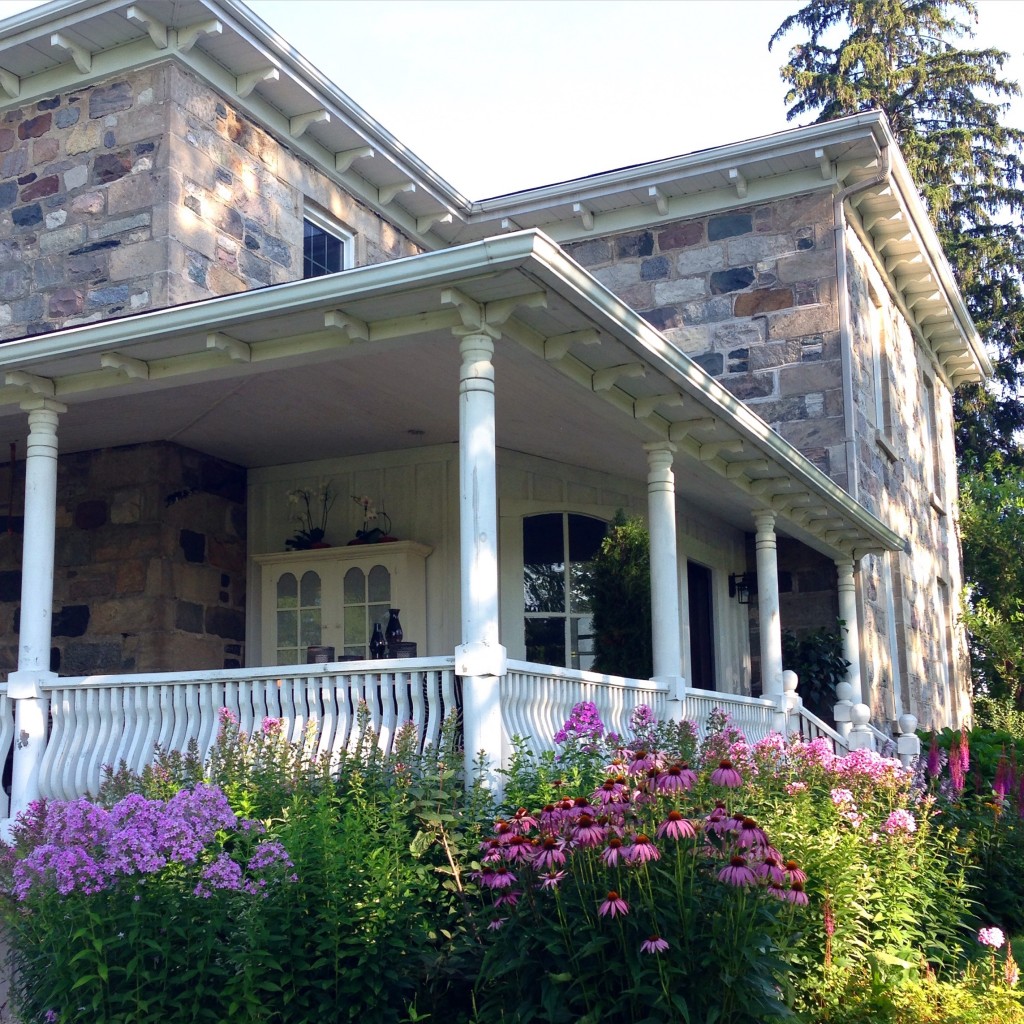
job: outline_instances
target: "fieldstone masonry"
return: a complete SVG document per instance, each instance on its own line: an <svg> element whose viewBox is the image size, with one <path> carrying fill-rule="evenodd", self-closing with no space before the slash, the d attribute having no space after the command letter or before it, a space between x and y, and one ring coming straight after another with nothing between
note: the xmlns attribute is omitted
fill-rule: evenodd
<svg viewBox="0 0 1024 1024"><path fill-rule="evenodd" d="M302 215L306 201L327 211L356 236L356 263L374 263L420 251L403 233L361 205L176 64L169 62L121 78L54 96L6 113L0 123L0 341L297 279L302 275Z"/></svg>
<svg viewBox="0 0 1024 1024"><path fill-rule="evenodd" d="M171 444L151 444L62 456L59 463L52 667L65 675L160 671L168 669L238 667L244 664L245 544L245 471L224 462ZM17 531L0 535L0 672L16 668L21 575L21 534Z"/></svg>
<svg viewBox="0 0 1024 1024"><path fill-rule="evenodd" d="M835 256L831 198L827 193L799 197L643 230L566 244L566 251L741 399L841 485L846 485Z"/></svg>

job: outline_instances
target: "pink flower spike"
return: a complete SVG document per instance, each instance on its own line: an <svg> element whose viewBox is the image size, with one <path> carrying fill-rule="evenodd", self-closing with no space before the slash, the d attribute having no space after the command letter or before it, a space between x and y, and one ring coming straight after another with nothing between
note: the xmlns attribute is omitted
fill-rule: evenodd
<svg viewBox="0 0 1024 1024"><path fill-rule="evenodd" d="M722 759L719 763L719 767L712 772L710 779L712 784L722 786L726 788L739 788L742 784L742 777L739 772L735 769L732 762L728 759Z"/></svg>
<svg viewBox="0 0 1024 1024"><path fill-rule="evenodd" d="M651 936L641 944L641 951L650 954L657 954L668 950L670 947L668 942L659 936Z"/></svg>
<svg viewBox="0 0 1024 1024"><path fill-rule="evenodd" d="M613 918L618 915L627 915L629 911L628 904L622 899L617 891L612 890L607 893L607 898L599 907L599 916L609 916Z"/></svg>

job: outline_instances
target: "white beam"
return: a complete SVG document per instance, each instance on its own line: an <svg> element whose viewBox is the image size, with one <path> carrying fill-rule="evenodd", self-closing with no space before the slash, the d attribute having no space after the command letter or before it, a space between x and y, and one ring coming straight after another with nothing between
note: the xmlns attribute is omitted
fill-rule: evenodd
<svg viewBox="0 0 1024 1024"><path fill-rule="evenodd" d="M585 230L592 230L594 226L594 213L581 203L575 202L572 208L574 215L579 218Z"/></svg>
<svg viewBox="0 0 1024 1024"><path fill-rule="evenodd" d="M660 216L667 216L669 212L669 204L668 197L660 190L658 186L650 186L648 189L648 197L654 201L657 210Z"/></svg>
<svg viewBox="0 0 1024 1024"><path fill-rule="evenodd" d="M748 191L748 184L746 179L738 168L731 168L728 172L728 176L730 183L734 186L738 198L746 198Z"/></svg>
<svg viewBox="0 0 1024 1024"><path fill-rule="evenodd" d="M814 157L819 163L820 172L823 180L829 180L832 176L832 164L823 148L814 149Z"/></svg>

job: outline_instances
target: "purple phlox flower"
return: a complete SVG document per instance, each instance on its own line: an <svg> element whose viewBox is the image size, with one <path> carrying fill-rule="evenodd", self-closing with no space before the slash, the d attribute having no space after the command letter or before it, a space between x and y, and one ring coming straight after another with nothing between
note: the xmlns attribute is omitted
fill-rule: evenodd
<svg viewBox="0 0 1024 1024"><path fill-rule="evenodd" d="M572 831L572 840L582 846L597 846L603 842L606 834L606 828L597 822L593 815L586 813L580 815L576 820L576 824Z"/></svg>
<svg viewBox="0 0 1024 1024"><path fill-rule="evenodd" d="M742 777L738 771L734 768L732 761L727 758L720 759L719 766L712 773L710 779L711 783L728 788L739 788L742 784Z"/></svg>
<svg viewBox="0 0 1024 1024"><path fill-rule="evenodd" d="M807 875L799 866L797 862L793 860L787 860L784 865L787 876L791 883L798 882L802 884L807 881Z"/></svg>
<svg viewBox="0 0 1024 1024"><path fill-rule="evenodd" d="M626 861L631 864L642 864L660 859L661 854L654 842L645 833L637 833L634 837L632 843L623 851Z"/></svg>
<svg viewBox="0 0 1024 1024"><path fill-rule="evenodd" d="M855 810L856 806L851 790L844 788L833 788L830 793L830 797L833 804L837 807L852 806Z"/></svg>
<svg viewBox="0 0 1024 1024"><path fill-rule="evenodd" d="M551 834L544 834L540 840L533 861L535 869L541 871L562 866L566 860L565 848L566 844L565 840Z"/></svg>
<svg viewBox="0 0 1024 1024"><path fill-rule="evenodd" d="M758 878L778 887L785 885L787 877L781 861L776 855L766 854L753 868L755 874Z"/></svg>
<svg viewBox="0 0 1024 1024"><path fill-rule="evenodd" d="M982 928L978 934L978 942L995 950L1002 947L1006 941L1004 932L998 927L993 926Z"/></svg>
<svg viewBox="0 0 1024 1024"><path fill-rule="evenodd" d="M282 844L276 841L266 841L258 845L247 863L247 870L251 872L258 872L279 863L285 867L295 867L287 851Z"/></svg>
<svg viewBox="0 0 1024 1024"><path fill-rule="evenodd" d="M864 820L863 816L854 809L850 809L842 812L842 817L850 823L855 828L859 828Z"/></svg>
<svg viewBox="0 0 1024 1024"><path fill-rule="evenodd" d="M627 792L624 777L620 776L606 778L601 785L590 797L592 804L597 805L606 805L610 803L619 802L622 796Z"/></svg>
<svg viewBox="0 0 1024 1024"><path fill-rule="evenodd" d="M242 887L243 879L241 866L226 854L221 854L202 871L199 882L194 889L194 895L209 899L213 890L237 890Z"/></svg>
<svg viewBox="0 0 1024 1024"><path fill-rule="evenodd" d="M630 730L635 735L640 735L649 733L657 724L657 718L652 708L645 704L639 704L632 711L630 717Z"/></svg>
<svg viewBox="0 0 1024 1024"><path fill-rule="evenodd" d="M554 735L554 741L559 744L567 742L570 738L599 740L604 732L604 726L597 708L593 702L586 701L575 704L565 725Z"/></svg>
<svg viewBox="0 0 1024 1024"><path fill-rule="evenodd" d="M264 736L271 737L276 737L282 735L283 724L281 719L267 716L262 719L261 730Z"/></svg>
<svg viewBox="0 0 1024 1024"><path fill-rule="evenodd" d="M670 948L669 943L658 935L652 935L641 944L641 951L650 954L657 954L665 951Z"/></svg>
<svg viewBox="0 0 1024 1024"><path fill-rule="evenodd" d="M552 869L540 876L540 881L539 885L540 889L556 888L566 876L566 872Z"/></svg>
<svg viewBox="0 0 1024 1024"><path fill-rule="evenodd" d="M917 831L917 825L913 814L903 809L897 809L890 812L882 826L882 830L890 836L900 832L911 834Z"/></svg>
<svg viewBox="0 0 1024 1024"><path fill-rule="evenodd" d="M789 889L785 891L785 899L790 902L796 905L807 905L809 901L802 882L798 881L792 881Z"/></svg>
<svg viewBox="0 0 1024 1024"><path fill-rule="evenodd" d="M787 784L785 788L788 795L796 795L796 794L807 790L807 784L801 781L798 781Z"/></svg>
<svg viewBox="0 0 1024 1024"><path fill-rule="evenodd" d="M599 907L599 916L609 916L613 918L619 915L625 916L629 911L628 904L621 897L617 891L612 890L607 893L605 901Z"/></svg>
<svg viewBox="0 0 1024 1024"><path fill-rule="evenodd" d="M717 877L721 881L734 886L744 886L756 884L757 878L755 873L747 864L746 858L738 854L731 857L728 865L720 870Z"/></svg>
<svg viewBox="0 0 1024 1024"><path fill-rule="evenodd" d="M687 791L696 785L697 779L696 773L690 767L686 761L672 763L666 767L656 776L656 788L662 792L668 792Z"/></svg>
<svg viewBox="0 0 1024 1024"><path fill-rule="evenodd" d="M674 809L669 811L665 820L658 825L655 834L657 838L667 837L675 840L679 840L695 838L696 832L692 823L686 819L680 811Z"/></svg>
<svg viewBox="0 0 1024 1024"><path fill-rule="evenodd" d="M239 721L237 716L233 711L226 707L221 707L218 711L218 718L219 724L222 729L228 726L237 726Z"/></svg>

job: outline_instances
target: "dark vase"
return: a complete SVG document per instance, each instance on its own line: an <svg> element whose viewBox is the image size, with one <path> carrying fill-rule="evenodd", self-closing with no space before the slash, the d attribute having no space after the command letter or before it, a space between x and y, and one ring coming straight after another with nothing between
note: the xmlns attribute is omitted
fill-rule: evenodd
<svg viewBox="0 0 1024 1024"><path fill-rule="evenodd" d="M389 609L389 619L384 636L389 647L399 643L403 640L404 633L399 618L400 609Z"/></svg>
<svg viewBox="0 0 1024 1024"><path fill-rule="evenodd" d="M374 624L373 631L369 643L369 647L371 659L377 660L382 659L386 656L387 643L384 635L382 631L381 624L378 622Z"/></svg>

